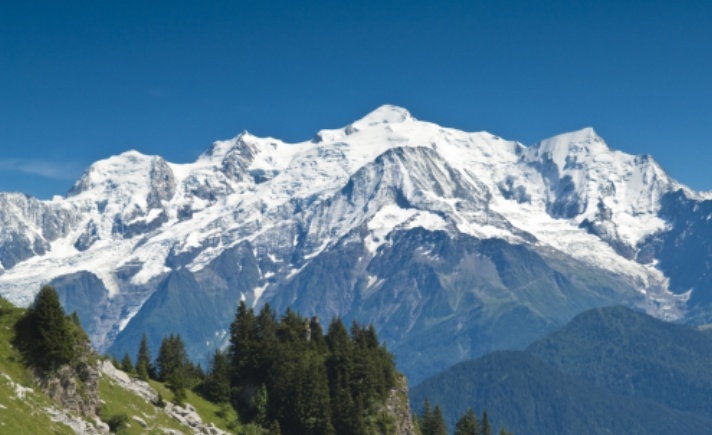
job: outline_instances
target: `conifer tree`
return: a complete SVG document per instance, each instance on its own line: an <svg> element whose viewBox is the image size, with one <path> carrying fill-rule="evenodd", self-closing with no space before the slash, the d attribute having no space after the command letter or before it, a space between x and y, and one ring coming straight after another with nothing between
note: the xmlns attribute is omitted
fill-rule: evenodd
<svg viewBox="0 0 712 435"><path fill-rule="evenodd" d="M122 370L127 373L130 374L134 373L134 367L130 357L128 353L125 353L122 359L121 364L121 370Z"/></svg>
<svg viewBox="0 0 712 435"><path fill-rule="evenodd" d="M326 343L322 327L319 318L316 316L314 316L309 320L310 338L312 345L320 354L324 354L327 350Z"/></svg>
<svg viewBox="0 0 712 435"><path fill-rule="evenodd" d="M429 402L426 398L423 405L423 412L420 421L420 427L422 435L447 435L447 432L442 412L439 406L437 404L433 410Z"/></svg>
<svg viewBox="0 0 712 435"><path fill-rule="evenodd" d="M492 435L493 430L489 421L488 416L486 411L487 410L483 411L482 420L482 435Z"/></svg>
<svg viewBox="0 0 712 435"><path fill-rule="evenodd" d="M353 411L357 406L352 390L352 381L353 371L351 343L347 332L340 318L334 318L329 326L326 341L329 351L329 356L326 362L329 383L333 421L337 433L351 434L357 432L360 416Z"/></svg>
<svg viewBox="0 0 712 435"><path fill-rule="evenodd" d="M185 399L185 389L188 384L188 376L192 366L189 362L183 341L180 337L180 335L171 335L162 341L157 359L157 363L159 372L159 381L167 382L174 394L174 401L181 405Z"/></svg>
<svg viewBox="0 0 712 435"><path fill-rule="evenodd" d="M247 307L245 301L240 301L235 318L231 325L230 349L231 369L232 378L231 381L231 386L237 390L242 380L255 379L256 363L255 358L258 347L255 335L255 318L253 310Z"/></svg>
<svg viewBox="0 0 712 435"><path fill-rule="evenodd" d="M152 361L151 354L148 346L146 334L144 333L141 340L136 360L136 371L139 378L144 381L148 381L151 378L156 378L155 369L151 361Z"/></svg>
<svg viewBox="0 0 712 435"><path fill-rule="evenodd" d="M419 424L421 431L421 435L431 435L432 429L433 411L429 401L426 397L423 404L423 410L420 419Z"/></svg>
<svg viewBox="0 0 712 435"><path fill-rule="evenodd" d="M252 404L254 411L254 421L258 424L262 426L266 426L268 422L267 416L268 414L268 395L266 387L264 384L262 384L255 395L252 400Z"/></svg>
<svg viewBox="0 0 712 435"><path fill-rule="evenodd" d="M282 435L281 429L278 421L274 419L267 429L268 435Z"/></svg>
<svg viewBox="0 0 712 435"><path fill-rule="evenodd" d="M59 297L55 289L50 286L44 286L36 296L34 301L23 318L16 325L16 344L30 364L44 371L50 371L73 361L79 353L78 345L83 341L88 341L81 327L75 324L65 313L59 301Z"/></svg>
<svg viewBox="0 0 712 435"><path fill-rule="evenodd" d="M432 430L431 435L447 435L447 431L446 426L442 412L442 411L439 405L436 405L434 409L433 414Z"/></svg>
<svg viewBox="0 0 712 435"><path fill-rule="evenodd" d="M456 424L454 435L480 435L480 431L479 422L476 415L474 411L470 408L458 421Z"/></svg>
<svg viewBox="0 0 712 435"><path fill-rule="evenodd" d="M331 421L328 381L324 366L320 357L313 352L307 352L301 360L299 372L303 374L297 379L295 405L296 418L301 429L293 433L313 435L332 435L336 433Z"/></svg>
<svg viewBox="0 0 712 435"><path fill-rule="evenodd" d="M255 321L255 339L260 344L256 347L255 354L257 367L255 375L255 382L264 383L268 383L273 370L274 365L279 353L279 345L277 337L277 331L278 327L275 313L267 302L260 312Z"/></svg>
<svg viewBox="0 0 712 435"><path fill-rule="evenodd" d="M208 373L201 389L206 397L210 400L216 403L227 403L230 399L230 368L229 359L226 353L216 349L212 356Z"/></svg>

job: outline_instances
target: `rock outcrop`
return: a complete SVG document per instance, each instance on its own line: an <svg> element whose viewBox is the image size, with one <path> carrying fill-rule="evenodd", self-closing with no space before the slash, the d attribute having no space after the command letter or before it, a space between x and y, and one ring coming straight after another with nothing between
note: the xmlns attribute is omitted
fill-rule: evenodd
<svg viewBox="0 0 712 435"><path fill-rule="evenodd" d="M413 424L409 400L407 379L401 375L398 380L395 387L390 391L384 407L388 416L394 425L393 435L417 435Z"/></svg>
<svg viewBox="0 0 712 435"><path fill-rule="evenodd" d="M208 423L205 423L198 414L193 406L187 403L183 406L179 406L172 403L166 403L163 408L157 407L181 424L187 426L196 434L221 435L228 435L226 432ZM147 382L132 378L124 372L115 368L111 362L107 361L101 361L99 367L102 375L111 379L121 387L138 395L148 402L154 404L157 402L158 394ZM135 423L145 427L146 422L138 421L134 418Z"/></svg>
<svg viewBox="0 0 712 435"><path fill-rule="evenodd" d="M98 416L100 408L99 389L99 370L96 363L91 360L96 357L87 341L84 350L81 354L78 361L73 364L64 365L51 374L40 377L39 383L43 391L47 396L60 405L66 410L87 418L93 418Z"/></svg>

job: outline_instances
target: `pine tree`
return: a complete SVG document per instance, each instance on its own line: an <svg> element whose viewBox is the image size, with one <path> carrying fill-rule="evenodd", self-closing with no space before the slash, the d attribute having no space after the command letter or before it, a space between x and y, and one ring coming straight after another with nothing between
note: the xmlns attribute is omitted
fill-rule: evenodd
<svg viewBox="0 0 712 435"><path fill-rule="evenodd" d="M188 385L188 378L192 365L188 359L184 344L180 335L171 335L162 341L157 359L157 363L159 372L159 380L168 383L170 388L174 394L174 402L181 405L185 399L185 389Z"/></svg>
<svg viewBox="0 0 712 435"><path fill-rule="evenodd" d="M146 334L144 333L141 340L136 360L136 371L139 378L144 381L147 381L151 378L156 378L155 368L153 367L150 351L148 346Z"/></svg>
<svg viewBox="0 0 712 435"><path fill-rule="evenodd" d="M268 435L282 435L281 429L278 421L274 419L267 429L268 433Z"/></svg>
<svg viewBox="0 0 712 435"><path fill-rule="evenodd" d="M121 370L122 370L127 373L130 374L134 373L134 366L130 357L128 353L125 353L122 359L121 364Z"/></svg>
<svg viewBox="0 0 712 435"><path fill-rule="evenodd" d="M40 291L22 319L16 325L16 345L27 360L27 363L44 371L51 371L64 364L71 363L78 355L80 351L77 345L88 340L83 330L66 315L59 301L59 297L55 289L49 286L44 286Z"/></svg>
<svg viewBox="0 0 712 435"><path fill-rule="evenodd" d="M431 410L430 402L426 399L423 406L423 413L420 422L420 426L422 435L447 435L447 431L442 412L439 406L437 405Z"/></svg>
<svg viewBox="0 0 712 435"><path fill-rule="evenodd" d="M454 435L480 435L480 429L478 420L476 414L471 408L457 421Z"/></svg>
<svg viewBox="0 0 712 435"><path fill-rule="evenodd" d="M252 400L252 406L254 410L254 421L258 424L262 426L266 426L268 422L267 416L268 414L268 395L266 387L264 384L262 384L255 395Z"/></svg>
<svg viewBox="0 0 712 435"><path fill-rule="evenodd" d="M231 385L234 389L239 390L241 382L250 379L255 379L256 363L256 356L258 347L255 335L255 327L256 322L253 310L247 307L245 301L240 301L235 318L231 325L230 349L231 371L232 376Z"/></svg>
<svg viewBox="0 0 712 435"><path fill-rule="evenodd" d="M429 435L431 423L433 418L432 409L429 401L426 397L423 404L423 410L421 416L419 420L419 427L420 425L422 435Z"/></svg>
<svg viewBox="0 0 712 435"><path fill-rule="evenodd" d="M431 435L447 435L447 431L446 426L442 412L440 406L436 405L433 412L433 417L432 430Z"/></svg>
<svg viewBox="0 0 712 435"><path fill-rule="evenodd" d="M206 397L210 400L216 403L227 403L230 399L230 368L229 359L226 353L217 349L213 354L210 363L209 371L201 389Z"/></svg>
<svg viewBox="0 0 712 435"><path fill-rule="evenodd" d="M157 363L159 374L159 380L164 382L168 381L175 375L182 375L189 362L183 341L180 336L171 334L162 341L157 359Z"/></svg>
<svg viewBox="0 0 712 435"><path fill-rule="evenodd" d="M349 434L358 433L360 425L360 413L354 411L358 406L353 393L353 375L352 344L348 334L340 318L334 318L330 324L326 338L329 354L326 363L331 401L331 410L334 426L338 434Z"/></svg>
<svg viewBox="0 0 712 435"><path fill-rule="evenodd" d="M269 383L269 379L273 372L273 368L279 352L279 343L277 337L277 332L278 326L275 313L267 302L260 312L255 321L255 330L254 339L260 343L255 349L256 367L254 382L264 384Z"/></svg>
<svg viewBox="0 0 712 435"><path fill-rule="evenodd" d="M36 319L40 338L40 342L43 350L44 357L55 366L68 363L73 359L75 342L69 329L64 311L60 304L58 295L54 288L45 285L39 292L31 309L33 314Z"/></svg>
<svg viewBox="0 0 712 435"><path fill-rule="evenodd" d="M332 435L336 433L331 421L329 390L327 376L322 359L314 352L308 352L301 358L299 371L302 375L297 380L295 395L295 416L301 429L295 433L310 435Z"/></svg>
<svg viewBox="0 0 712 435"><path fill-rule="evenodd" d="M482 435L492 435L493 430L489 421L488 416L486 411L487 410L483 411L482 420Z"/></svg>

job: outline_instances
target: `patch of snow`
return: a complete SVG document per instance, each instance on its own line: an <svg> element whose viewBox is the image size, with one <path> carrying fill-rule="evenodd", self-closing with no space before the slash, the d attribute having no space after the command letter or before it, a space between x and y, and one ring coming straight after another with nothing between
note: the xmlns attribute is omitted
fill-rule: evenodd
<svg viewBox="0 0 712 435"><path fill-rule="evenodd" d="M260 298L266 289L269 285L270 284L266 282L261 286L256 287L253 291L254 298L255 298L253 302L253 306L254 308L257 304Z"/></svg>

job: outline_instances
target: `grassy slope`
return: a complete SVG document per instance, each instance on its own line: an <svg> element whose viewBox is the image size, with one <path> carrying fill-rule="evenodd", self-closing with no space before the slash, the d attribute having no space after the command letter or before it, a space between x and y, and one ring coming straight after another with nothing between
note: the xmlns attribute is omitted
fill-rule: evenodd
<svg viewBox="0 0 712 435"><path fill-rule="evenodd" d="M30 373L21 363L21 358L19 354L10 344L14 334L14 324L24 311L16 308L0 298L0 433L21 435L52 434L74 434L72 430L64 425L52 422L44 409L53 405L51 401L39 391L33 381ZM17 397L16 388L13 384L17 384L34 390L27 392L24 399Z"/></svg>
<svg viewBox="0 0 712 435"><path fill-rule="evenodd" d="M14 336L14 324L24 312L0 298L0 434L28 435L51 434L67 435L75 433L69 428L61 424L52 422L44 409L55 405L35 386L30 372L22 365L20 355L10 344ZM181 425L165 413L135 394L120 387L114 382L106 377L100 379L100 397L102 401L102 418L105 420L114 415L125 414L129 417L129 426L119 433L126 434L163 434L159 427L175 429L187 434L193 433L188 427ZM220 406L212 403L189 391L186 402L191 404L204 421L229 432L228 425L237 421L237 415L229 408L225 417L221 417ZM151 386L161 393L165 401L171 401L173 396L169 389L162 383L151 381ZM24 399L17 398L14 383L34 390L27 393ZM144 428L130 417L136 416L148 423L148 428ZM239 430L239 425L234 427Z"/></svg>

